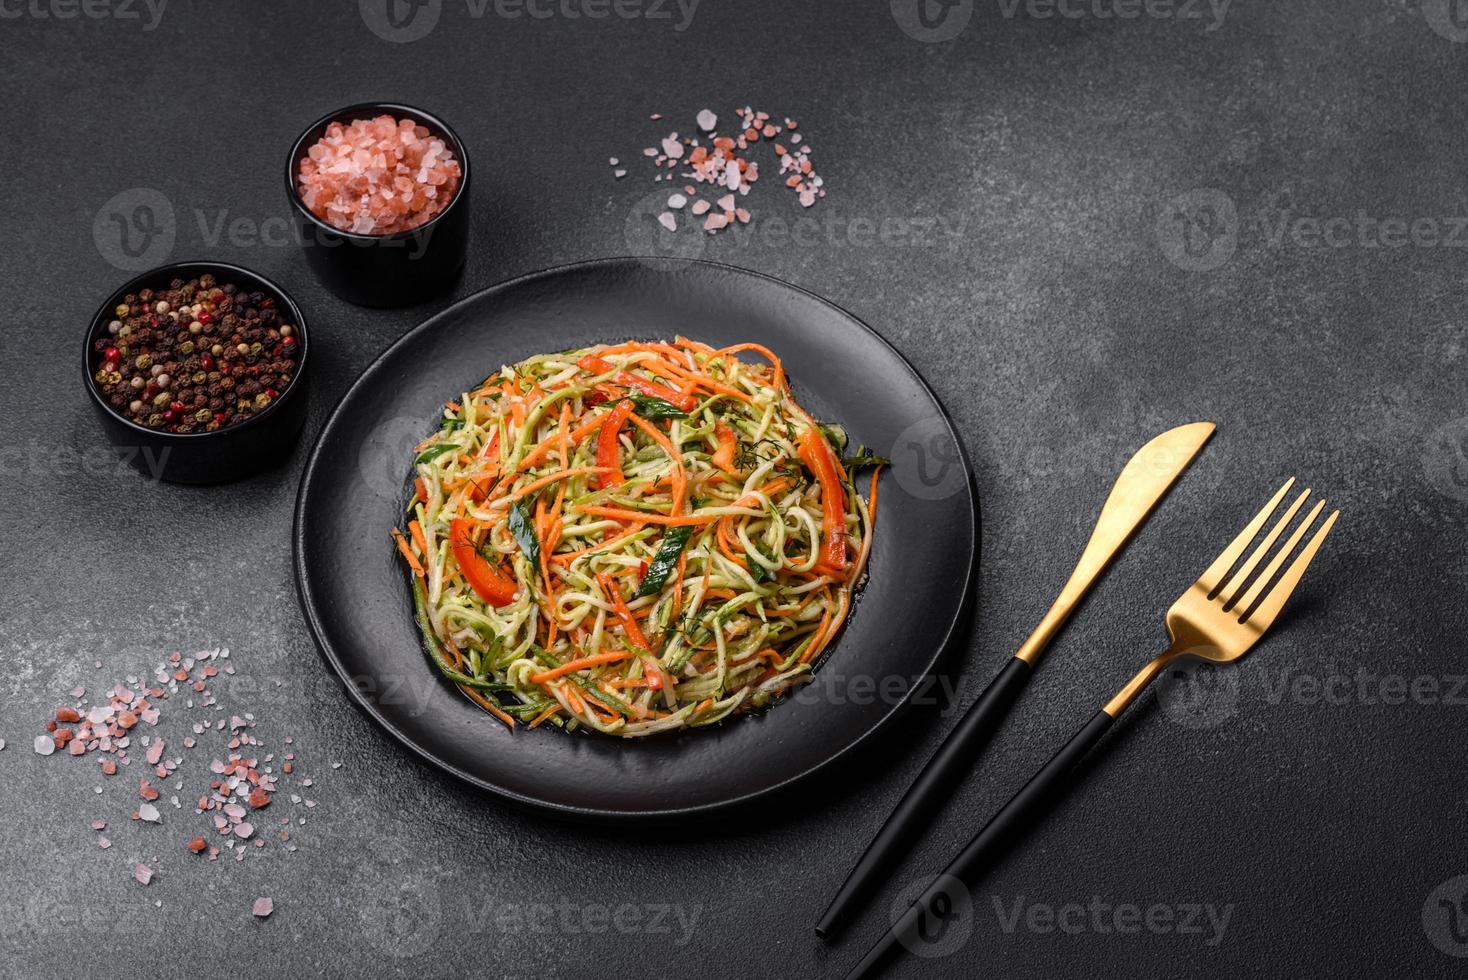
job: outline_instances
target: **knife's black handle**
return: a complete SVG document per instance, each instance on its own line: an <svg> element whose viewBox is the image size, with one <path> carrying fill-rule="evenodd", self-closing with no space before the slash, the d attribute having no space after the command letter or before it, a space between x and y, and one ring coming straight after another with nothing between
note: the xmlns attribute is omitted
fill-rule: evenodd
<svg viewBox="0 0 1468 980"><path fill-rule="evenodd" d="M1112 724L1113 718L1103 710L1097 713L983 828L945 870L903 914L885 935L847 975L846 980L859 980L871 974L898 943L911 948L921 947L930 931L927 927L951 917L953 891L971 885L977 871L1007 842L1020 832L1031 827L1042 813L1069 785L1072 771L1080 760L1100 739Z"/></svg>
<svg viewBox="0 0 1468 980"><path fill-rule="evenodd" d="M885 878L887 870L921 834L933 814L966 775L977 756L1014 703L1033 670L1028 663L1013 657L969 710L927 764L840 888L816 927L817 936L827 941L837 934L862 899Z"/></svg>

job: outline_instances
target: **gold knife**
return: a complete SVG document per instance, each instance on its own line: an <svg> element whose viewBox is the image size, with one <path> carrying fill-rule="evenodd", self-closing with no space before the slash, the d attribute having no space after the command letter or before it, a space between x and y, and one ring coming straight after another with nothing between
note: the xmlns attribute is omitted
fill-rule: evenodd
<svg viewBox="0 0 1468 980"><path fill-rule="evenodd" d="M1033 668L1055 634L1101 575L1166 494L1217 428L1213 422L1196 422L1172 429L1154 438L1133 455L1118 477L1101 511L1090 539L1066 584L1037 627L1021 646L1015 657Z"/></svg>
<svg viewBox="0 0 1468 980"><path fill-rule="evenodd" d="M927 764L839 890L816 927L817 936L828 941L840 930L859 901L886 876L887 869L920 834L922 827L963 776L1017 698L1037 662L1060 627L1211 437L1216 427L1213 422L1196 422L1169 430L1151 440L1131 457L1112 487L1088 543L1065 586L1032 634L969 710Z"/></svg>

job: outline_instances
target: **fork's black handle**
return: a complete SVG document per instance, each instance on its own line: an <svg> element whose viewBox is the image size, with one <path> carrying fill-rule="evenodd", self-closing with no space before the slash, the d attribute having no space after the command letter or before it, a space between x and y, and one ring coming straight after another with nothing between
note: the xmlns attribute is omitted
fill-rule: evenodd
<svg viewBox="0 0 1468 980"><path fill-rule="evenodd" d="M1072 771L1080 760L1108 730L1114 719L1104 711L1100 711L1001 809L906 911L883 937L847 975L846 980L858 980L871 974L891 950L899 943L911 949L933 940L953 917L953 890L967 886L984 863L1018 832L1033 826L1049 804L1053 803L1070 784Z"/></svg>
<svg viewBox="0 0 1468 980"><path fill-rule="evenodd" d="M974 703L918 776L835 896L814 930L822 940L831 940L873 887L886 879L886 871L921 834L933 814L968 773L970 767L1016 699L1033 672L1028 662L1014 657Z"/></svg>

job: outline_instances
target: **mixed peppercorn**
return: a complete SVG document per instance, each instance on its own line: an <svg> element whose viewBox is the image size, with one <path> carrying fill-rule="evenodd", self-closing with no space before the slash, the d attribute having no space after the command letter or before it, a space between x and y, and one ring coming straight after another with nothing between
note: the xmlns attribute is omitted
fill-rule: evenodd
<svg viewBox="0 0 1468 980"><path fill-rule="evenodd" d="M103 334L93 342L99 363L93 375L103 397L121 416L146 427L176 433L210 432L245 421L264 410L288 388L296 373L302 347L297 326L283 319L274 298L205 276L187 281L175 279L166 290L143 289L125 296Z"/></svg>

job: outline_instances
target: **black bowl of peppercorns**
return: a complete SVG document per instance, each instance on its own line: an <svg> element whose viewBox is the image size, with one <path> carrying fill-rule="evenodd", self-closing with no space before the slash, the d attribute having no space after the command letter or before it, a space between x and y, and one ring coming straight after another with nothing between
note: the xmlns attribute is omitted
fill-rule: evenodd
<svg viewBox="0 0 1468 980"><path fill-rule="evenodd" d="M86 339L83 366L86 383L110 441L131 465L149 477L177 483L220 483L241 478L280 461L293 445L305 421L307 404L305 369L308 343L305 320L296 304L275 283L242 267L212 262L175 263L139 276L115 291L95 316Z"/></svg>

